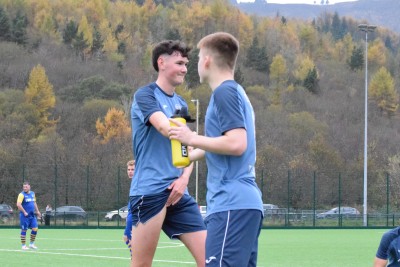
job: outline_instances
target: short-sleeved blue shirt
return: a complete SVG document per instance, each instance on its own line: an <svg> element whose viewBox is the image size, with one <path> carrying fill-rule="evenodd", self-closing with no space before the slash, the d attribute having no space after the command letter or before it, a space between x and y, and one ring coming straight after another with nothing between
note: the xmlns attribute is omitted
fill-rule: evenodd
<svg viewBox="0 0 400 267"><path fill-rule="evenodd" d="M255 118L252 106L243 88L233 80L229 80L224 82L218 87L213 92L207 109L205 121L205 135L209 137L216 137L221 136L227 131L239 128L245 128L247 135L247 150L240 156L232 156L206 152L206 158L208 170L207 181L207 215L218 212L230 210L245 209L257 209L263 211L262 204L261 193L255 181L256 143L255 142Z"/></svg>
<svg viewBox="0 0 400 267"><path fill-rule="evenodd" d="M171 144L169 138L165 137L154 128L149 121L150 116L155 112L161 111L169 118L173 115L176 109L180 109L188 106L183 98L175 93L170 96L160 89L156 83L152 83L148 85L138 89L134 96L131 108L131 122L132 130L133 150L135 161L135 172L131 183L130 192L130 196L157 194L163 191L178 177L182 174L182 169L175 168L172 164L172 159Z"/></svg>
<svg viewBox="0 0 400 267"><path fill-rule="evenodd" d="M387 232L382 236L381 241L376 254L376 257L388 261L387 266L390 267L400 267L400 227L397 227Z"/></svg>

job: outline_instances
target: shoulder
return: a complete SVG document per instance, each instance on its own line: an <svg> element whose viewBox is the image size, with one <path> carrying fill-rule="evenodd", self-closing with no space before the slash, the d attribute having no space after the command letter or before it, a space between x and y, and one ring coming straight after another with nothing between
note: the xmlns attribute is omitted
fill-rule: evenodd
<svg viewBox="0 0 400 267"><path fill-rule="evenodd" d="M135 93L135 97L138 97L150 95L154 95L154 90L153 83L151 83L149 84L139 88Z"/></svg>
<svg viewBox="0 0 400 267"><path fill-rule="evenodd" d="M393 229L392 229L384 233L382 237L382 241L390 243L391 242L395 239L400 238L400 232L399 234L400 228L400 227L398 227Z"/></svg>

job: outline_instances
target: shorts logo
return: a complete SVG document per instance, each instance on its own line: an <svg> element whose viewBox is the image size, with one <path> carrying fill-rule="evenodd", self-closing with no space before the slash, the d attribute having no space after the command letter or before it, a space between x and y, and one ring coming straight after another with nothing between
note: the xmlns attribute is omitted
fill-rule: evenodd
<svg viewBox="0 0 400 267"><path fill-rule="evenodd" d="M216 257L214 256L212 256L207 259L206 260L206 264L210 263L211 261L216 260Z"/></svg>

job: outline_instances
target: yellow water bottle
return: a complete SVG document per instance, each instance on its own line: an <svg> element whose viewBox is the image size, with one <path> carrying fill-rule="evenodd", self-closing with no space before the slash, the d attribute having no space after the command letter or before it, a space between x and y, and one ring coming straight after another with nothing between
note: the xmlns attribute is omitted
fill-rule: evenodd
<svg viewBox="0 0 400 267"><path fill-rule="evenodd" d="M190 163L189 157L188 148L187 146L182 144L179 140L171 139L172 160L173 165L178 168L182 168L188 166ZM173 116L172 118L182 123L186 124L186 122L185 118ZM177 126L172 122L170 122L170 126Z"/></svg>

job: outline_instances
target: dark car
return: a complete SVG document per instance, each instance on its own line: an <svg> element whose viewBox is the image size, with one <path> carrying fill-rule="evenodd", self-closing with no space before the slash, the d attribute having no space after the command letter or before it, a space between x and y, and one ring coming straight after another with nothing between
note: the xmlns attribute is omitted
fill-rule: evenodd
<svg viewBox="0 0 400 267"><path fill-rule="evenodd" d="M51 217L50 218L54 217L58 219L75 220L80 220L86 219L87 215L87 213L79 206L61 206L52 211L48 214L47 215ZM46 214L41 215L44 217Z"/></svg>
<svg viewBox="0 0 400 267"><path fill-rule="evenodd" d="M8 222L13 216L13 210L11 206L7 204L0 204L0 220L4 222Z"/></svg>
<svg viewBox="0 0 400 267"><path fill-rule="evenodd" d="M343 217L341 218L355 218L360 215L360 213L356 208L350 207L340 207L340 214L339 212L339 208L337 207L335 207L328 211L321 213L317 214L316 217L318 219L332 218L336 218L339 217L339 214Z"/></svg>

